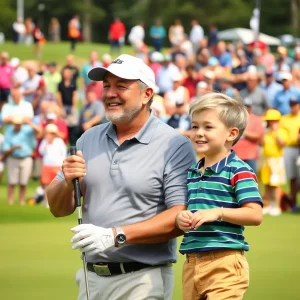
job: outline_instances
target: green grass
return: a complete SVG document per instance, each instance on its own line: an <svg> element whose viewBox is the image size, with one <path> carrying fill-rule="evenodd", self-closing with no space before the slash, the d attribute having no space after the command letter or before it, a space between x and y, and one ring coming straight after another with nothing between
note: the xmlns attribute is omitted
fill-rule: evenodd
<svg viewBox="0 0 300 300"><path fill-rule="evenodd" d="M10 57L18 57L21 61L32 60L36 60L41 62L45 62L54 61L61 66L65 64L66 56L71 53L70 50L70 43L64 42L57 44L48 42L43 49L42 53L42 57L38 59L34 56L33 51L33 45L28 46L21 44L15 44L10 42L6 42L5 44L1 45L1 51L6 51L10 53ZM83 63L87 61L89 57L89 53L94 50L98 52L100 61L103 53L109 53L110 46L106 44L92 43L78 43L78 45L75 52L73 53L75 57L75 62L78 66L82 66ZM121 52L131 54L133 49L129 46L124 46Z"/></svg>
<svg viewBox="0 0 300 300"><path fill-rule="evenodd" d="M55 219L44 206L30 206L20 207L17 202L12 206L8 205L6 199L6 186L3 182L0 186L0 235L1 239L0 254L0 265L1 299L12 300L22 299L27 300L76 299L77 289L74 279L76 271L81 265L79 253L71 250L70 240L72 236L70 228L77 224L77 214L65 218ZM260 227L247 227L245 234L251 248L247 256L250 266L250 287L245 297L246 300L260 300L299 299L300 253L299 249L300 243L298 236L300 229L299 215L286 214L280 217L274 218L267 216ZM181 267L185 258L179 254L179 260L175 267L176 276L175 281L174 300L181 300ZM28 189L28 196L32 195L37 183L31 182Z"/></svg>
<svg viewBox="0 0 300 300"><path fill-rule="evenodd" d="M42 206L29 206L21 207L16 203L12 206L8 206L7 202L5 181L0 186L0 299L11 300L48 300L57 299L72 300L76 299L77 289L74 279L76 271L82 264L79 253L71 250L70 240L72 235L69 229L77 224L77 214L57 220L51 215L48 209ZM258 227L248 227L245 232L246 238L250 245L250 251L246 254L250 265L250 287L245 296L244 300L268 300L299 299L300 289L299 279L300 275L300 241L299 237L300 227L300 215L285 214L278 218L265 217L262 225ZM43 52L42 61L55 61L62 66L65 62L65 58L69 51L69 43L53 44L47 43ZM101 55L109 50L109 45L91 44L79 44L75 55L78 66L86 61L91 50L97 50ZM11 57L16 56L23 60L33 60L32 47L7 43L1 46L1 50L9 51ZM181 268L185 258L179 254L179 260L175 267L176 276L175 281L174 300L181 300ZM28 187L28 196L32 196L37 185L36 181L31 183ZM131 48L125 47L124 52L131 53Z"/></svg>

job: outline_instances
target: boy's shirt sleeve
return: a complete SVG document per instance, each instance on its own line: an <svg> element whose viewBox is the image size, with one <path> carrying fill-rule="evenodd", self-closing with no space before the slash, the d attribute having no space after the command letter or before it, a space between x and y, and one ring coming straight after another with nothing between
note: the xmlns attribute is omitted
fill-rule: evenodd
<svg viewBox="0 0 300 300"><path fill-rule="evenodd" d="M256 202L262 205L263 205L263 202L260 194L258 188L258 181L256 176L255 173L248 169L247 167L243 166L235 171L235 173L232 178L231 181L237 202L240 207L245 203Z"/></svg>

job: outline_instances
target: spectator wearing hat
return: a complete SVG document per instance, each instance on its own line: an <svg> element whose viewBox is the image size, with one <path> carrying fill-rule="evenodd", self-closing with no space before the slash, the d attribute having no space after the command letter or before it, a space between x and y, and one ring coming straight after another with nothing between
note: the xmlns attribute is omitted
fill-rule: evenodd
<svg viewBox="0 0 300 300"><path fill-rule="evenodd" d="M38 115L40 112L40 106L43 101L47 101L51 102L56 103L56 98L54 94L46 89L46 85L44 80L45 79L41 78L39 85L34 95L33 94L32 106L34 110L34 115Z"/></svg>
<svg viewBox="0 0 300 300"><path fill-rule="evenodd" d="M249 98L245 98L243 102L249 114L248 122L245 130L242 136L236 145L233 146L233 150L235 150L237 156L249 165L256 174L257 172L257 161L259 157L259 145L263 138L264 132L264 126L261 117L256 115L252 113L252 100Z"/></svg>
<svg viewBox="0 0 300 300"><path fill-rule="evenodd" d="M263 141L262 166L261 169L261 179L262 183L265 187L264 202L264 207L263 212L264 214L268 213L273 216L279 216L281 213L281 187L286 181L286 175L283 154L284 148L288 141L288 135L286 131L279 126L281 117L280 112L274 109L269 109L263 118L267 123L267 131L264 136ZM270 199L274 200L272 204Z"/></svg>
<svg viewBox="0 0 300 300"><path fill-rule="evenodd" d="M2 107L8 100L8 97L10 93L10 89L12 88L12 79L14 71L14 68L10 65L8 60L10 55L6 52L2 52L0 56L0 112Z"/></svg>
<svg viewBox="0 0 300 300"><path fill-rule="evenodd" d="M263 90L267 98L270 107L273 107L273 105L275 97L276 94L283 89L283 86L274 80L274 72L272 71L270 72L266 72L264 77L264 81L260 86Z"/></svg>
<svg viewBox="0 0 300 300"><path fill-rule="evenodd" d="M173 82L173 88L172 90L165 93L164 98L165 103L166 113L171 116L175 113L176 113L176 103L179 102L186 103L184 104L188 105L190 101L189 92L187 88L182 85L183 78L182 78L181 74L177 74L172 77Z"/></svg>
<svg viewBox="0 0 300 300"><path fill-rule="evenodd" d="M155 75L156 80L157 79L158 73L158 72L162 66L161 64L164 59L164 58L163 54L157 51L153 51L149 56L149 66L153 71Z"/></svg>
<svg viewBox="0 0 300 300"><path fill-rule="evenodd" d="M84 132L93 127L102 123L106 122L105 115L105 111L104 106L102 101L98 101L97 99L97 95L92 91L88 91L86 95L86 99L85 104L82 108L79 115L79 122L78 127L76 130L76 139L80 138L80 137Z"/></svg>
<svg viewBox="0 0 300 300"><path fill-rule="evenodd" d="M253 114L260 116L264 114L267 109L269 108L269 104L264 92L263 91L259 86L259 78L257 73L255 72L248 72L247 77L247 88L244 89L240 91L240 95L244 100L246 97L251 99L252 103L252 108Z"/></svg>
<svg viewBox="0 0 300 300"><path fill-rule="evenodd" d="M35 131L33 127L37 128L36 126L32 126L31 127L32 123L24 124L23 117L15 115L12 119L13 126L6 130L3 148L4 154L7 159L7 172L8 194L8 202L11 206L14 202L14 194L15 186L18 185L20 186L19 197L20 205L24 205L25 201L26 187L29 181L32 169L32 154L36 144L35 135Z"/></svg>
<svg viewBox="0 0 300 300"><path fill-rule="evenodd" d="M37 68L36 64L31 62L27 64L28 78L28 79L24 81L21 87L21 90L23 94L25 100L31 103L33 99L33 95L34 95L38 87L40 82L41 76L37 74Z"/></svg>
<svg viewBox="0 0 300 300"><path fill-rule="evenodd" d="M157 74L157 85L159 89L159 95L164 96L165 93L172 90L173 88L173 77L181 73L178 68L178 67L174 65L171 61L171 59L170 55L165 55L163 60L162 62L162 66L159 70Z"/></svg>
<svg viewBox="0 0 300 300"><path fill-rule="evenodd" d="M51 123L46 125L45 129L45 133L44 137L41 142L38 149L39 153L42 157L42 166L40 184L41 182L41 188L44 190L47 186L53 180L60 169L63 161L67 155L67 149L66 145L63 140L59 137L58 132L58 128L55 124L51 124ZM47 199L43 199L45 200L45 204L47 207Z"/></svg>
<svg viewBox="0 0 300 300"><path fill-rule="evenodd" d="M176 129L181 133L186 136L190 136L191 124L191 120L189 115L187 112L187 106L183 99L177 99L175 103L175 111L174 113L167 122L167 124L175 129Z"/></svg>
<svg viewBox="0 0 300 300"><path fill-rule="evenodd" d="M10 64L14 69L13 78L12 76L13 86L16 87L21 87L24 82L28 79L28 73L27 69L20 65L20 59L16 57L14 57L10 60Z"/></svg>
<svg viewBox="0 0 300 300"><path fill-rule="evenodd" d="M156 51L160 52L163 47L163 43L166 36L166 30L164 26L162 24L160 19L155 20L155 24L151 26L149 34L152 39L153 46L155 50Z"/></svg>
<svg viewBox="0 0 300 300"><path fill-rule="evenodd" d="M284 156L285 166L287 178L290 184L290 198L292 206L296 206L296 200L298 189L298 182L299 176L297 163L297 159L299 155L299 144L298 140L300 125L300 121L299 98L292 96L289 101L290 109L290 113L282 117L280 121L280 127L286 131L288 135L288 140L285 148L284 149Z"/></svg>
<svg viewBox="0 0 300 300"><path fill-rule="evenodd" d="M276 93L273 103L273 107L279 111L283 115L290 113L290 108L289 101L291 97L295 97L297 98L299 97L299 93L291 86L292 74L287 72L283 72L279 74L281 83L283 85L283 89L280 91Z"/></svg>
<svg viewBox="0 0 300 300"><path fill-rule="evenodd" d="M270 48L266 45L266 46L260 49L262 53L261 54L260 58L260 62L265 68L267 73L269 73L273 71L275 63L275 59L274 55L270 52Z"/></svg>
<svg viewBox="0 0 300 300"><path fill-rule="evenodd" d="M24 120L25 119L31 120L33 118L34 114L32 106L32 104L25 101L19 88L12 88L10 97L12 101L10 101L3 106L1 116L2 114L2 120L4 124L4 133L8 128L12 127L12 121L14 116L17 115L22 116Z"/></svg>
<svg viewBox="0 0 300 300"><path fill-rule="evenodd" d="M58 86L62 79L61 73L57 71L57 66L55 62L51 62L47 64L47 70L43 75L44 81L45 79L46 90L56 95L56 94L58 90Z"/></svg>
<svg viewBox="0 0 300 300"><path fill-rule="evenodd" d="M240 48L237 52L237 57L239 61L239 64L235 67L233 67L231 72L231 76L230 78L233 84L233 87L240 91L246 88L247 86L246 82L247 78L247 71L250 64L249 64L245 51L241 49Z"/></svg>

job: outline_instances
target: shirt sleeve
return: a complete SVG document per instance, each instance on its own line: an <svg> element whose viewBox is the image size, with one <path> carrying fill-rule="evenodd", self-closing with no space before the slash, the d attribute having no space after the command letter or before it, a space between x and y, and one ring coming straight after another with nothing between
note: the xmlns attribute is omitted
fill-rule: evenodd
<svg viewBox="0 0 300 300"><path fill-rule="evenodd" d="M172 154L170 158L167 162L165 167L164 178L164 189L165 203L168 209L169 208L176 205L187 205L187 178L188 170L192 165L196 163L195 153L189 140L181 144ZM170 145L170 149L175 148L174 145Z"/></svg>
<svg viewBox="0 0 300 300"><path fill-rule="evenodd" d="M240 207L245 203L256 202L262 205L263 205L263 202L260 194L258 188L258 181L256 176L254 172L251 171L245 166L238 168L235 172L231 180L231 183L233 187L238 204Z"/></svg>

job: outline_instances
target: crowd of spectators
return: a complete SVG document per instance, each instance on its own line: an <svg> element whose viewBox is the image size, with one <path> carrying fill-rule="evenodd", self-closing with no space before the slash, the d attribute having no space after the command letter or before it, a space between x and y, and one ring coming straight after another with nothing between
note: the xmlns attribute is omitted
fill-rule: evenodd
<svg viewBox="0 0 300 300"><path fill-rule="evenodd" d="M132 46L134 55L144 60L154 71L157 83L152 108L160 119L188 137L192 128L188 112L190 103L208 91L218 91L232 97L238 97L245 105L249 113L249 121L245 133L234 148L238 156L249 164L259 177L264 188L265 207L264 212L278 217L283 209L297 210L296 199L298 190L299 168L299 142L300 114L299 110L300 90L300 45L295 46L292 57L288 55L288 49L280 45L273 53L268 46L262 42L245 45L241 42L233 43L218 40L218 33L215 26L210 26L207 36L197 20L192 20L189 35L178 19L167 31L160 20L156 20L149 33L153 43L152 47L144 43L145 33L143 23L136 24L128 34L128 41ZM81 134L92 127L106 121L104 107L102 101L102 82L91 82L87 76L88 71L93 67L110 65L112 58L111 54L104 54L100 60L98 51L92 51L88 61L81 66L77 65L73 55L67 56L65 65L58 67L54 61L40 66L33 62L22 63L16 58L9 59L8 53L2 52L0 60L1 123L3 127L3 133L0 137L1 154L0 175L4 168L4 160L8 173L8 200L11 205L13 201L11 195L15 185L20 185L20 203L25 204L24 191L30 177L41 180L41 188L45 187L53 177L66 152L66 145L74 145ZM116 18L110 28L109 37L112 53L119 53L124 42L126 29L120 19ZM289 181L290 195L285 195L282 191L282 186ZM83 91L83 103L79 102L79 86ZM171 47L163 52L167 37Z"/></svg>

